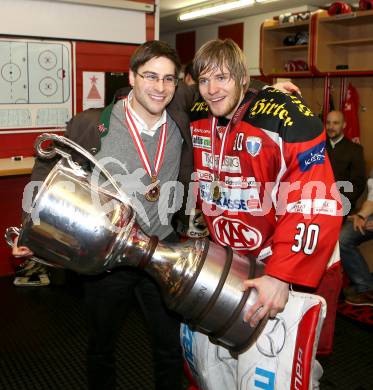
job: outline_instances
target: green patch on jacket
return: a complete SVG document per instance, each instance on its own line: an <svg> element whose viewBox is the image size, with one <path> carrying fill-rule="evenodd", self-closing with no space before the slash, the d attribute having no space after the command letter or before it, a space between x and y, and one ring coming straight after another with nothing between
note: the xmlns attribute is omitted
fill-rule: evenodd
<svg viewBox="0 0 373 390"><path fill-rule="evenodd" d="M107 135L109 130L110 120L112 111L115 103L114 104L114 100L112 103L105 107L100 116L98 125L98 129L100 133L100 137L103 137Z"/></svg>

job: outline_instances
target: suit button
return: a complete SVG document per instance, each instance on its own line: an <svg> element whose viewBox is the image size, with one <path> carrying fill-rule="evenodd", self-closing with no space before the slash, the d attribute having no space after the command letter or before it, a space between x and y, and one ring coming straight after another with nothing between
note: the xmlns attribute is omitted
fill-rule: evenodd
<svg viewBox="0 0 373 390"><path fill-rule="evenodd" d="M97 152L97 148L91 148L90 150L91 154L95 155Z"/></svg>

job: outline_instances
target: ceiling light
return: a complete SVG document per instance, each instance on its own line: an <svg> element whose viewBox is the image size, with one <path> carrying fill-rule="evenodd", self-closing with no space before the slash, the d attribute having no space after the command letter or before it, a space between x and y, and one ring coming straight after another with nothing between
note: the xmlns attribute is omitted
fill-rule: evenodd
<svg viewBox="0 0 373 390"><path fill-rule="evenodd" d="M238 1L227 2L216 4L211 6L188 11L179 15L178 20L181 21L185 21L199 18L212 15L218 14L224 12L235 10L241 8L255 4L255 0L236 0Z"/></svg>

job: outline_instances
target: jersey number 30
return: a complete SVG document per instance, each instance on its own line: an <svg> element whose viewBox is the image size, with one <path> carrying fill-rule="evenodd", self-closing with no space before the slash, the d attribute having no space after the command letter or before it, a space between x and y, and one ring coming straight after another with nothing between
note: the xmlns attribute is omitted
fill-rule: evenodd
<svg viewBox="0 0 373 390"><path fill-rule="evenodd" d="M299 223L297 226L298 233L294 237L295 242L291 249L295 252L299 252L302 250L307 255L311 255L316 248L318 240L320 227L319 229L319 225L311 224L307 226L303 223Z"/></svg>

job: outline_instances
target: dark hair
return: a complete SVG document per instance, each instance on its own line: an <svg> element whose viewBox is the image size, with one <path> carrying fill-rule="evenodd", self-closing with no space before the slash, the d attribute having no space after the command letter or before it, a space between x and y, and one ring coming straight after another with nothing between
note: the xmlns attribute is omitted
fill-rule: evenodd
<svg viewBox="0 0 373 390"><path fill-rule="evenodd" d="M169 46L166 42L155 40L151 41L147 41L142 45L138 47L131 57L130 62L130 68L133 72L137 72L138 68L143 65L150 60L154 58L164 57L170 60L175 66L176 70L175 76L178 77L181 67L180 61L178 56L175 50Z"/></svg>
<svg viewBox="0 0 373 390"><path fill-rule="evenodd" d="M192 61L188 63L187 63L184 68L184 78L189 74L194 81L196 81L194 76L193 67L193 63Z"/></svg>

